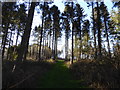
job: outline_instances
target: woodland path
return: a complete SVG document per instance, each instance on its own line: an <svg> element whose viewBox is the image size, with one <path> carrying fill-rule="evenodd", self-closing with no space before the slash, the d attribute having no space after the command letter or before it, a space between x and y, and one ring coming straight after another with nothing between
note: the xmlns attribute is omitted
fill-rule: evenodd
<svg viewBox="0 0 120 90"><path fill-rule="evenodd" d="M41 78L40 78L39 82L40 80L39 85L39 87L42 88L82 88L81 84L80 86L81 81L80 80L76 80L74 79L72 74L70 73L69 69L66 65L63 60L58 60L54 65L52 69L48 72Z"/></svg>

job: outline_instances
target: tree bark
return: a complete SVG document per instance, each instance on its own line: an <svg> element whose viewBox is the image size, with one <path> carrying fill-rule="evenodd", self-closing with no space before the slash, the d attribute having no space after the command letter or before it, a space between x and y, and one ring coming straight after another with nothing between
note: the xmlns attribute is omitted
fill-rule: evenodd
<svg viewBox="0 0 120 90"><path fill-rule="evenodd" d="M9 43L7 55L7 60L10 60L11 58L11 54L8 52L10 52L10 48L11 44L10 45L12 36L12 32L11 30L10 36L9 40L10 38Z"/></svg>
<svg viewBox="0 0 120 90"><path fill-rule="evenodd" d="M54 29L53 31L52 34L53 32L52 39L52 56L54 59Z"/></svg>
<svg viewBox="0 0 120 90"><path fill-rule="evenodd" d="M73 30L74 30L73 26L72 26L72 61L71 61L71 64L73 64L73 60L74 60L74 53L73 54L74 46L73 46L74 45L73 36L74 34L73 34ZM73 24L72 24L73 25Z"/></svg>
<svg viewBox="0 0 120 90"><path fill-rule="evenodd" d="M28 17L25 29L22 39L20 47L18 53L18 57L17 58L18 62L20 62L24 60L25 59L26 59L27 50L28 50L29 41L31 30L32 23L34 14L34 10L35 8L36 2L32 2L31 5L31 6L28 13Z"/></svg>
<svg viewBox="0 0 120 90"><path fill-rule="evenodd" d="M19 30L18 28L16 39L16 44L15 44L17 47L18 38L19 34Z"/></svg>
<svg viewBox="0 0 120 90"><path fill-rule="evenodd" d="M7 39L8 32L8 28L9 24L8 22L5 27L6 27L5 30L5 36L3 37L2 44L2 61L4 59L5 47Z"/></svg>
<svg viewBox="0 0 120 90"><path fill-rule="evenodd" d="M98 42L99 54L98 52L99 56L98 58L100 58L102 56L101 49L101 36L100 23L100 13L99 6L98 2L96 2L97 6L97 23L98 35Z"/></svg>
<svg viewBox="0 0 120 90"><path fill-rule="evenodd" d="M57 57L57 33L55 31L55 61Z"/></svg>
<svg viewBox="0 0 120 90"><path fill-rule="evenodd" d="M94 17L95 19L94 14L94 3L92 1L92 9L93 21L93 25L94 37L94 49L95 55L94 59L98 58L97 57L97 53L96 42L96 34L95 25L95 21Z"/></svg>
<svg viewBox="0 0 120 90"><path fill-rule="evenodd" d="M68 31L67 29L65 35L66 33L65 37L66 35L65 40L65 59L68 60Z"/></svg>
<svg viewBox="0 0 120 90"><path fill-rule="evenodd" d="M110 58L111 57L110 46L109 38L108 33L108 32L107 28L108 30L106 20L104 16L104 22L106 35L107 44L109 44L107 46L109 54Z"/></svg>
<svg viewBox="0 0 120 90"><path fill-rule="evenodd" d="M43 55L41 55L42 47L42 40L43 36L42 38L44 24L44 10L43 8L42 17L42 22L41 33L40 42L39 55L39 62L41 60L41 56ZM44 8L45 6L45 1L44 3Z"/></svg>
<svg viewBox="0 0 120 90"><path fill-rule="evenodd" d="M55 60L55 31L53 27L53 60Z"/></svg>
<svg viewBox="0 0 120 90"><path fill-rule="evenodd" d="M73 17L73 11L72 14L72 59L71 64L73 64L74 56L73 49L74 51L74 43L73 39L74 31L73 32L74 28L74 24ZM72 3L72 9L73 7L73 1Z"/></svg>
<svg viewBox="0 0 120 90"><path fill-rule="evenodd" d="M49 44L49 48L51 48L51 30L50 28L50 33Z"/></svg>
<svg viewBox="0 0 120 90"><path fill-rule="evenodd" d="M41 54L42 42L42 37L43 31L43 27L44 23L43 25L44 21L44 13L43 11L42 23L41 33L40 42L39 55L39 60L41 60Z"/></svg>

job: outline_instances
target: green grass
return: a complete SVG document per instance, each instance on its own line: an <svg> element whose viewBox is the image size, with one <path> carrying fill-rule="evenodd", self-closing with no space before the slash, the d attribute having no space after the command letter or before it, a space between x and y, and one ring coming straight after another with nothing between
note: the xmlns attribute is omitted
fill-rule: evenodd
<svg viewBox="0 0 120 90"><path fill-rule="evenodd" d="M82 88L81 84L80 86L81 81L79 80L75 80L67 67L64 63L64 61L60 60L58 60L54 65L52 69L43 76L39 81L39 88Z"/></svg>

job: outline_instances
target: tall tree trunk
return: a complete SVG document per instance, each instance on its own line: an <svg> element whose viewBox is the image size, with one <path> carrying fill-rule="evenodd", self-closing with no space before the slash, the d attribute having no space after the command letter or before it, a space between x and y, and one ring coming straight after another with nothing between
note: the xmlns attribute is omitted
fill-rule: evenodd
<svg viewBox="0 0 120 90"><path fill-rule="evenodd" d="M82 43L81 30L81 21L82 20L80 16L78 20L79 20L81 20L79 21L78 21L79 23L79 53L78 60L82 59L81 58L82 50Z"/></svg>
<svg viewBox="0 0 120 90"><path fill-rule="evenodd" d="M109 54L110 58L111 57L110 46L109 38L108 33L108 32L107 28L108 30L107 25L106 21L107 21L104 16L104 22L106 35L107 44L109 44L107 46Z"/></svg>
<svg viewBox="0 0 120 90"><path fill-rule="evenodd" d="M43 28L43 44L42 48L43 46L42 51L42 55L44 58L45 48L45 32Z"/></svg>
<svg viewBox="0 0 120 90"><path fill-rule="evenodd" d="M36 2L32 2L31 5L31 6L28 13L28 17L25 29L22 39L21 44L19 49L18 54L17 60L21 62L22 61L24 60L22 59L26 59L27 50L28 50L29 41L31 30L32 23L34 14L34 10L35 8Z"/></svg>
<svg viewBox="0 0 120 90"><path fill-rule="evenodd" d="M8 28L9 24L8 22L5 27L6 27L5 30L5 36L3 37L2 44L2 61L4 59L5 47L7 39L8 32Z"/></svg>
<svg viewBox="0 0 120 90"><path fill-rule="evenodd" d="M57 30L55 33L55 61L57 57Z"/></svg>
<svg viewBox="0 0 120 90"><path fill-rule="evenodd" d="M79 53L79 61L82 57L81 58L82 50L82 43L81 30L81 25L80 23L80 27L79 36L80 34L79 38L80 42Z"/></svg>
<svg viewBox="0 0 120 90"><path fill-rule="evenodd" d="M52 41L52 56L54 59L54 31L53 29Z"/></svg>
<svg viewBox="0 0 120 90"><path fill-rule="evenodd" d="M46 33L45 38L45 54L44 52L45 56L45 60L47 57L46 51L47 49L47 39L48 35Z"/></svg>
<svg viewBox="0 0 120 90"><path fill-rule="evenodd" d="M42 36L43 32L44 20L44 10L42 13L42 22L41 33L40 42L39 55L39 60L41 60L41 53L42 49L41 51L42 47Z"/></svg>
<svg viewBox="0 0 120 90"><path fill-rule="evenodd" d="M75 35L75 41L74 39L75 43L74 42L75 46L76 59L79 60L79 50L77 44L78 46L77 42L77 38L78 40L77 35Z"/></svg>
<svg viewBox="0 0 120 90"><path fill-rule="evenodd" d="M7 55L7 60L10 60L11 58L10 50L11 42L12 35L12 31L11 31L10 36L9 40L10 38L9 43Z"/></svg>
<svg viewBox="0 0 120 90"><path fill-rule="evenodd" d="M15 44L17 47L18 38L19 34L19 30L18 28L16 39L16 44Z"/></svg>
<svg viewBox="0 0 120 90"><path fill-rule="evenodd" d="M55 60L55 30L53 28L53 60Z"/></svg>
<svg viewBox="0 0 120 90"><path fill-rule="evenodd" d="M100 23L100 13L99 6L98 2L96 2L97 6L97 23L98 35L98 45L99 51L99 55L98 59L102 56L101 49L101 36Z"/></svg>
<svg viewBox="0 0 120 90"><path fill-rule="evenodd" d="M16 38L16 42L15 45L17 46L18 39L19 35L19 29L18 29ZM15 48L14 46L14 52L15 52L17 47Z"/></svg>
<svg viewBox="0 0 120 90"><path fill-rule="evenodd" d="M94 14L94 3L92 1L92 9L93 21L93 26L94 38L94 49L95 55L94 59L98 58L97 57L97 53L96 42L96 34L95 25L95 21L94 17L95 19Z"/></svg>
<svg viewBox="0 0 120 90"><path fill-rule="evenodd" d="M68 29L65 34L66 34L65 37L65 59L68 60Z"/></svg>
<svg viewBox="0 0 120 90"><path fill-rule="evenodd" d="M39 42L37 45L37 51L36 60L40 59L39 58Z"/></svg>
<svg viewBox="0 0 120 90"><path fill-rule="evenodd" d="M35 48L34 45L32 50L33 52L32 53L34 59L35 57Z"/></svg>
<svg viewBox="0 0 120 90"><path fill-rule="evenodd" d="M32 49L31 51L32 45L28 48L30 48L29 57L31 57L32 53Z"/></svg>
<svg viewBox="0 0 120 90"><path fill-rule="evenodd" d="M88 49L87 54L87 59L89 59L89 52L90 52L89 48L89 44L88 40L89 42L88 36L87 34L87 51Z"/></svg>
<svg viewBox="0 0 120 90"><path fill-rule="evenodd" d="M53 56L53 60L55 60L55 43L56 45L55 40L55 36L56 38L55 31L55 20L54 22L55 18L53 21L53 38L52 42L53 52L52 51Z"/></svg>
<svg viewBox="0 0 120 90"><path fill-rule="evenodd" d="M82 34L81 29L81 23L80 21L80 25L79 38L80 42L79 53L80 51L79 56L79 60L82 59L82 36L81 32ZM81 17L80 20L82 20Z"/></svg>
<svg viewBox="0 0 120 90"><path fill-rule="evenodd" d="M50 33L49 44L49 48L51 48L51 30L50 28Z"/></svg>
<svg viewBox="0 0 120 90"><path fill-rule="evenodd" d="M82 46L83 45L82 42L82 38L81 36L81 40L80 44L81 42L80 46L81 44L80 48L81 52L80 50L81 54L80 52L80 58L83 59L83 55Z"/></svg>
<svg viewBox="0 0 120 90"><path fill-rule="evenodd" d="M73 34L74 36L73 32L74 28L73 27L73 23L72 26L72 59L71 64L73 64L74 56L74 52L73 54L74 49L74 45Z"/></svg>
<svg viewBox="0 0 120 90"><path fill-rule="evenodd" d="M48 37L49 39L49 34L47 34L47 37L46 46L49 47L49 42Z"/></svg>
<svg viewBox="0 0 120 90"><path fill-rule="evenodd" d="M74 33L73 29L74 31L74 26L73 15L73 11L72 14L72 59L71 64L73 64L74 56L73 49L74 51L74 42L73 37ZM73 1L72 3L72 9L73 7Z"/></svg>

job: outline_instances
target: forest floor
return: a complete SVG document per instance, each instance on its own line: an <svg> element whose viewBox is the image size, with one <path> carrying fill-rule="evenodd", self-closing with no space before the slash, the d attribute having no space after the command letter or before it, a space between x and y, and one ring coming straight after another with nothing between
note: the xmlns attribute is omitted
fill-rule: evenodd
<svg viewBox="0 0 120 90"><path fill-rule="evenodd" d="M77 62L73 62L75 63L71 65L69 61L59 60L53 61L55 60L49 59L51 60L47 60L39 62L30 61L26 61L18 66L17 67L14 72L12 72L14 64L14 62L12 61L4 61L2 65L3 65L2 70L3 68L2 76L3 84L2 82L3 88L9 89L7 88L116 88L120 87L120 66L114 63L109 63L107 59L107 61L87 60L81 60Z"/></svg>
<svg viewBox="0 0 120 90"><path fill-rule="evenodd" d="M82 85L82 82L84 82L80 79L76 79L74 75L70 70L70 68L68 68L68 66L67 62L63 60L59 60L53 61L54 60L51 60L43 62L38 62L26 61L22 64L20 68L17 68L13 73L12 70L14 63L13 61L4 61L3 66L3 88L7 89L12 88L83 88L86 86Z"/></svg>
<svg viewBox="0 0 120 90"><path fill-rule="evenodd" d="M57 60L52 69L48 72L41 78L40 77L39 83L39 87L42 88L83 88L83 86L81 86L81 82L83 81L75 79L73 75L70 71L69 69L63 60Z"/></svg>

